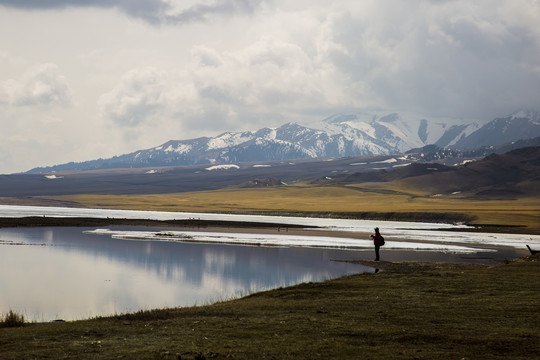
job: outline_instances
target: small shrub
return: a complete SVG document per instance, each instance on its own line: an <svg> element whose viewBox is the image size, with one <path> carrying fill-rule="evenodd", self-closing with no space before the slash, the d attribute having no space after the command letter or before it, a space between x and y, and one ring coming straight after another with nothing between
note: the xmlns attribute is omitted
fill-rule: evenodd
<svg viewBox="0 0 540 360"><path fill-rule="evenodd" d="M7 314L1 317L0 318L0 327L19 327L24 326L25 322L25 318L24 315L15 313L14 311L10 310Z"/></svg>

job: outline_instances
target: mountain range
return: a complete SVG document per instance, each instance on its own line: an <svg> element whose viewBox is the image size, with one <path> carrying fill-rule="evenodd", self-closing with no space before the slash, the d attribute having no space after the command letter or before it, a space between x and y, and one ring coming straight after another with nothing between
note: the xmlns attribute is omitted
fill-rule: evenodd
<svg viewBox="0 0 540 360"><path fill-rule="evenodd" d="M459 151L473 150L482 147L493 147L540 136L540 113L535 111L520 111L508 116L485 122L467 119L429 118L419 115L403 113L363 113L334 115L307 127L296 123L288 123L276 128L264 128L256 131L236 132L227 132L215 137L203 137L186 140L171 140L159 146L105 159L69 163L32 169L27 173L42 173L123 168L139 168L207 164L232 164L246 162L275 161L294 159L400 154L414 148L421 148L427 145L433 145L437 148Z"/></svg>

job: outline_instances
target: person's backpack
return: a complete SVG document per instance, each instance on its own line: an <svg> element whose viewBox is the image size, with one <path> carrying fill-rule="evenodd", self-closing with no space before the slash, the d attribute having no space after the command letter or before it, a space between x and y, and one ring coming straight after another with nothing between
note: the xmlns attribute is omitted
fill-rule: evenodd
<svg viewBox="0 0 540 360"><path fill-rule="evenodd" d="M380 246L381 246L385 245L385 241L383 236L381 234L380 237Z"/></svg>

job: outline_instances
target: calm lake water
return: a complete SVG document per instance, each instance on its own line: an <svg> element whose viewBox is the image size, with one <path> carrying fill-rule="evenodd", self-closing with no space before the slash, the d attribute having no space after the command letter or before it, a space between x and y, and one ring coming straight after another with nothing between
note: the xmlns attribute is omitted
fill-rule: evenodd
<svg viewBox="0 0 540 360"><path fill-rule="evenodd" d="M358 252L327 249L241 246L210 244L124 240L82 233L90 228L46 228L0 228L0 314L11 310L25 314L28 319L36 321L47 321L57 319L70 320L149 309L203 304L248 294L253 292L311 281L316 282L349 274L374 270L363 266L330 260L358 258Z"/></svg>
<svg viewBox="0 0 540 360"><path fill-rule="evenodd" d="M95 228L77 227L72 228L53 227L0 229L0 315L12 310L24 314L30 321L48 321L56 319L72 320L159 308L199 305L246 295L254 292L307 282L317 282L359 272L375 272L373 268L331 260L373 259L373 250L348 250L278 246L243 246L237 245L118 239L110 236L82 233ZM383 261L447 261L491 263L524 255L522 251L510 248L503 251L461 254L444 251L404 251L385 247L381 252ZM110 230L160 231L156 228L111 226Z"/></svg>

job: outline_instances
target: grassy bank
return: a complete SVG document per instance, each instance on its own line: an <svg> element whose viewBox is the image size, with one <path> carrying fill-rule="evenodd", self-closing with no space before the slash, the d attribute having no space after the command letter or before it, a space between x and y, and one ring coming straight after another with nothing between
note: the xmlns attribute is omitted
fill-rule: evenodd
<svg viewBox="0 0 540 360"><path fill-rule="evenodd" d="M152 359L355 359L529 359L540 358L540 317L538 306L540 258L536 256L493 267L465 264L409 263L378 263L382 271L376 274L361 274L321 283L311 283L256 294L240 299L201 307L141 312L131 315L63 323L30 324L24 327L0 329L0 359L42 358L102 359L123 358Z"/></svg>

